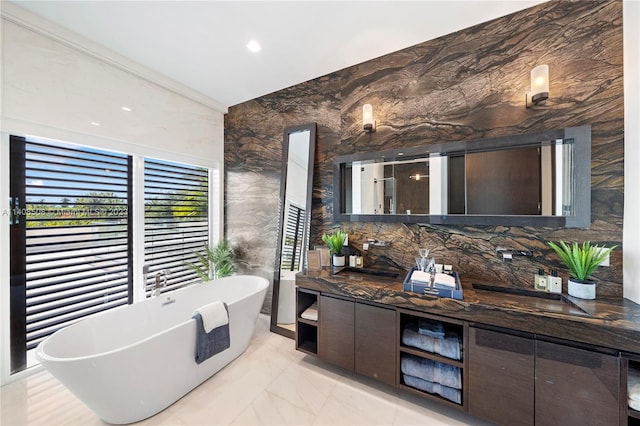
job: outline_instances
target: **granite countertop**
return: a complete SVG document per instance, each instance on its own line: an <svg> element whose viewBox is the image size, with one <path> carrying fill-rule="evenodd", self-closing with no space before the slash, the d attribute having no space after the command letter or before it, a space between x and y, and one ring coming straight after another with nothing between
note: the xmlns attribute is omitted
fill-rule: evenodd
<svg viewBox="0 0 640 426"><path fill-rule="evenodd" d="M517 295L473 288L473 278L461 277L464 299L458 300L404 291L403 284L407 271L400 271L397 278L345 271L337 272L331 268L324 268L318 271L299 272L295 277L298 287L370 302L418 311L545 336L640 354L640 305L625 299L598 298L594 300L583 300L564 295L564 301Z"/></svg>

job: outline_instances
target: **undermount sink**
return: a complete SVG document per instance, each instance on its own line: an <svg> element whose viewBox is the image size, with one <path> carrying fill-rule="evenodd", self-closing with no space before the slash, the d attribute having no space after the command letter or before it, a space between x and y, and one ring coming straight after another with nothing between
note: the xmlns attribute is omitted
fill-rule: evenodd
<svg viewBox="0 0 640 426"><path fill-rule="evenodd" d="M499 300L506 303L520 304L525 303L530 306L549 312L557 312L578 315L591 315L590 313L564 295L562 294L545 292L541 291L480 283L472 283L472 288L478 292L502 293Z"/></svg>
<svg viewBox="0 0 640 426"><path fill-rule="evenodd" d="M400 275L399 272L370 268L361 268L349 267L345 267L333 273L335 274L333 275L345 272L352 273L365 274L369 275L396 278Z"/></svg>

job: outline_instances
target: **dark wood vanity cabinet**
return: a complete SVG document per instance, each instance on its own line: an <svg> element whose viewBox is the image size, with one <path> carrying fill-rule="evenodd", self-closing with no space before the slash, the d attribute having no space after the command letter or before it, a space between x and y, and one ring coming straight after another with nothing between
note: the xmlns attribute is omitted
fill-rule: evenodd
<svg viewBox="0 0 640 426"><path fill-rule="evenodd" d="M354 351L355 329L354 301L347 300L321 295L320 300L319 331L319 343L318 354L321 359L338 366L353 371L354 369Z"/></svg>
<svg viewBox="0 0 640 426"><path fill-rule="evenodd" d="M535 389L536 405L535 418L538 425L619 425L620 403L620 357L613 353L609 354L594 350L577 348L555 343L537 340L536 345L536 385Z"/></svg>
<svg viewBox="0 0 640 426"><path fill-rule="evenodd" d="M640 355L626 354L626 359L614 350L571 342L514 330L433 315L316 291L297 288L297 321L296 348L332 364L461 410L500 425L623 425L640 423L640 411L627 409L626 387L629 364L640 371ZM444 398L435 390L421 390L406 383L402 371L403 356L428 360L459 369L461 374L460 402ZM408 340L405 345L403 332L412 328L423 317L442 324L447 335L454 333L460 336L460 359L448 358L441 354L413 347ZM316 303L318 308L317 321L305 319L302 313Z"/></svg>
<svg viewBox="0 0 640 426"><path fill-rule="evenodd" d="M319 344L318 354L320 358L330 363L391 385L395 385L396 357L396 310L356 302L329 296L322 295L320 299Z"/></svg>
<svg viewBox="0 0 640 426"><path fill-rule="evenodd" d="M396 369L397 361L396 334L397 327L396 322L396 310L359 303L355 303L355 369L356 373L375 379L393 386L396 384Z"/></svg>
<svg viewBox="0 0 640 426"><path fill-rule="evenodd" d="M508 334L504 332L474 327L469 327L468 355L469 359L468 370L469 402L469 413L484 418L501 425L534 425L535 352L535 342L531 336Z"/></svg>
<svg viewBox="0 0 640 426"><path fill-rule="evenodd" d="M469 327L469 413L502 425L617 425L620 417L620 359L614 351L610 353L599 348L579 348L566 345L561 342L553 342L535 339L533 335L515 335L511 332Z"/></svg>

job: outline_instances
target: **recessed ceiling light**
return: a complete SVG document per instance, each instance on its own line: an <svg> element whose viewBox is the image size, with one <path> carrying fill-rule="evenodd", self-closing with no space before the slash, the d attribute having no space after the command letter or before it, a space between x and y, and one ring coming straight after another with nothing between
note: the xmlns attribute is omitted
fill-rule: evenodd
<svg viewBox="0 0 640 426"><path fill-rule="evenodd" d="M123 111L127 112L131 112L132 110L132 108L126 106L122 106L121 109Z"/></svg>
<svg viewBox="0 0 640 426"><path fill-rule="evenodd" d="M94 126L98 126L101 124L97 122L91 122L90 124Z"/></svg>
<svg viewBox="0 0 640 426"><path fill-rule="evenodd" d="M251 40L247 45L246 47L252 52L255 53L261 50L261 46L260 45L257 41L253 40Z"/></svg>

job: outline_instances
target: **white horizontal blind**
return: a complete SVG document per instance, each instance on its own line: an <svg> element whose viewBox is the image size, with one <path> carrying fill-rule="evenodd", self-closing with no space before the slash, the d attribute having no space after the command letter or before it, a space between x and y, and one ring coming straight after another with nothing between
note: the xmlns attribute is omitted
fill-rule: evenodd
<svg viewBox="0 0 640 426"><path fill-rule="evenodd" d="M166 278L167 287L161 291L176 289L200 280L197 274L186 266L185 262L197 263L196 251L204 252L204 245L208 243L209 230L208 213L208 169L190 165L146 158L144 159L145 187L145 263L148 267L148 274L146 284L147 293L151 292L158 274L168 270L171 274Z"/></svg>
<svg viewBox="0 0 640 426"><path fill-rule="evenodd" d="M131 159L126 155L61 143L53 143L27 140L25 144L25 182L26 198L23 211L17 213L26 219L26 296L27 350L34 348L40 341L57 330L87 316L110 308L128 303L131 287L130 260L129 256L131 240L129 211L130 201Z"/></svg>

